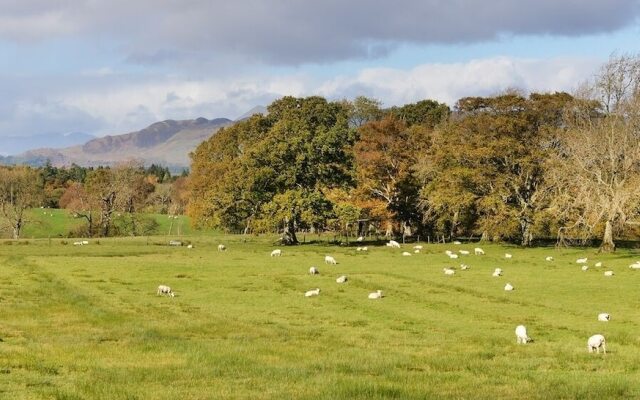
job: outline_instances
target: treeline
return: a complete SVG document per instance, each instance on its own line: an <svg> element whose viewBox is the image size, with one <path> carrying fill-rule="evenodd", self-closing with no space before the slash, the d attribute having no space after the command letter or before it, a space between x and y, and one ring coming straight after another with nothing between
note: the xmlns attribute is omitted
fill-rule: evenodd
<svg viewBox="0 0 640 400"><path fill-rule="evenodd" d="M133 162L111 167L86 168L76 165L66 168L57 168L48 163L44 167L14 166L0 167L0 230L8 231L13 238L19 238L25 225L31 223L28 210L32 208L62 208L70 210L73 216L84 221L79 230L68 233L74 236L90 236L140 235L153 233L157 227L157 222L144 214L155 213L176 215L184 213L188 199L186 170L181 176L172 176L168 168L153 164L149 168Z"/></svg>
<svg viewBox="0 0 640 400"><path fill-rule="evenodd" d="M236 232L282 232L284 243L297 243L296 232L332 230L359 237L374 232L388 235L470 237L530 244L537 238L555 237L563 245L567 240L601 238L603 250L615 249L614 238L624 235L636 236L636 218L640 212L640 62L637 56L613 56L592 81L583 85L577 93L534 93L527 96L514 91L491 97L462 97L452 109L443 104L428 100L384 110L376 100L360 97L352 101L329 101L320 97L297 98L285 97L269 105L267 115L258 115L224 129L200 145L193 154L188 213L197 226L217 227Z"/></svg>

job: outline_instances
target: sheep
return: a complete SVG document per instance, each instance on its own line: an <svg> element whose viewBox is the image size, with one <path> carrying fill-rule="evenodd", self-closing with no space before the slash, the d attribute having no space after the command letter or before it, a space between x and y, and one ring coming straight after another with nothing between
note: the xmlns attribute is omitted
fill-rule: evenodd
<svg viewBox="0 0 640 400"><path fill-rule="evenodd" d="M507 283L504 288L505 291L512 291L514 290L514 286L509 283Z"/></svg>
<svg viewBox="0 0 640 400"><path fill-rule="evenodd" d="M375 291L377 292L373 292L368 295L368 298L371 299L379 299L383 297L384 297L382 291L380 290Z"/></svg>
<svg viewBox="0 0 640 400"><path fill-rule="evenodd" d="M390 240L386 245L389 247L395 248L399 248L401 247L399 243L393 240Z"/></svg>
<svg viewBox="0 0 640 400"><path fill-rule="evenodd" d="M474 250L474 254L477 255L483 255L486 253L483 250L483 249L476 247Z"/></svg>
<svg viewBox="0 0 640 400"><path fill-rule="evenodd" d="M361 242L364 241L364 237L363 236L359 236L356 240L357 242Z"/></svg>
<svg viewBox="0 0 640 400"><path fill-rule="evenodd" d="M511 259L512 258L512 254L508 253L505 253L504 257L507 259Z"/></svg>
<svg viewBox="0 0 640 400"><path fill-rule="evenodd" d="M172 298L175 297L175 294L169 286L165 285L159 285L157 291L157 295L166 295L172 297Z"/></svg>
<svg viewBox="0 0 640 400"><path fill-rule="evenodd" d="M356 250L358 252L362 251L362 247L357 247Z"/></svg>
<svg viewBox="0 0 640 400"><path fill-rule="evenodd" d="M82 246L83 244L81 241L77 241L72 244L75 246Z"/></svg>
<svg viewBox="0 0 640 400"><path fill-rule="evenodd" d="M420 253L420 249L415 249L414 252L415 254L419 254Z"/></svg>
<svg viewBox="0 0 640 400"><path fill-rule="evenodd" d="M226 251L226 246L223 244L219 244L217 247L217 249L219 252Z"/></svg>
<svg viewBox="0 0 640 400"><path fill-rule="evenodd" d="M495 269L492 275L493 277L497 277L501 276L503 271L502 270L501 268L495 268Z"/></svg>
<svg viewBox="0 0 640 400"><path fill-rule="evenodd" d="M280 249L276 249L271 252L271 257L280 257L282 253L282 251Z"/></svg>
<svg viewBox="0 0 640 400"><path fill-rule="evenodd" d="M604 276L609 277L613 276L614 274L614 272L610 270L604 272Z"/></svg>
<svg viewBox="0 0 640 400"><path fill-rule="evenodd" d="M362 247L362 251L364 252L368 251L368 247L364 246L366 247Z"/></svg>
<svg viewBox="0 0 640 400"><path fill-rule="evenodd" d="M552 256L548 256L544 259L549 262L551 261L554 261L554 258Z"/></svg>
<svg viewBox="0 0 640 400"><path fill-rule="evenodd" d="M325 264L329 264L336 265L337 263L337 262L334 257L327 255L326 255L324 259Z"/></svg>
<svg viewBox="0 0 640 400"><path fill-rule="evenodd" d="M586 258L581 258L576 260L576 263L581 264L586 264L588 260L588 258L584 257Z"/></svg>
<svg viewBox="0 0 640 400"><path fill-rule="evenodd" d="M414 249L421 250L423 249L423 246L421 245L416 245L412 248Z"/></svg>
<svg viewBox="0 0 640 400"><path fill-rule="evenodd" d="M465 264L461 264L460 267L461 270L468 270L470 267L469 266Z"/></svg>
<svg viewBox="0 0 640 400"><path fill-rule="evenodd" d="M604 322L608 322L610 319L610 314L606 313L602 313L598 314L598 321Z"/></svg>
<svg viewBox="0 0 640 400"><path fill-rule="evenodd" d="M468 255L471 253L467 250L459 250L459 253L462 255Z"/></svg>
<svg viewBox="0 0 640 400"><path fill-rule="evenodd" d="M456 259L460 257L456 254L452 254L454 253L450 254L449 253L449 258L452 259Z"/></svg>
<svg viewBox="0 0 640 400"><path fill-rule="evenodd" d="M601 262L597 262L595 265L595 267L602 267L603 263Z"/></svg>
<svg viewBox="0 0 640 400"><path fill-rule="evenodd" d="M89 243L89 241L83 240L82 243L82 245L88 245Z"/></svg>
<svg viewBox="0 0 640 400"><path fill-rule="evenodd" d="M310 290L306 292L305 293L305 297L309 297L318 296L320 292L320 290L319 288L315 288L317 289Z"/></svg>
<svg viewBox="0 0 640 400"><path fill-rule="evenodd" d="M588 349L589 353L591 353L595 350L598 354L601 346L605 355L606 353L606 343L605 338L602 334L597 334L592 336L588 339Z"/></svg>
<svg viewBox="0 0 640 400"><path fill-rule="evenodd" d="M339 277L336 280L337 283L343 283L347 282L348 279L347 276L343 275Z"/></svg>
<svg viewBox="0 0 640 400"><path fill-rule="evenodd" d="M446 249L445 254L449 256L454 253L450 250L447 250Z"/></svg>
<svg viewBox="0 0 640 400"><path fill-rule="evenodd" d="M402 256L411 256L412 254L410 252L404 251L402 254Z"/></svg>
<svg viewBox="0 0 640 400"><path fill-rule="evenodd" d="M516 338L516 343L519 344L525 344L528 342L532 341L530 337L528 336L526 328L524 325L518 325L515 330Z"/></svg>
<svg viewBox="0 0 640 400"><path fill-rule="evenodd" d="M192 244L190 244L186 247L189 249L193 249L194 247L194 245Z"/></svg>
<svg viewBox="0 0 640 400"><path fill-rule="evenodd" d="M445 275L451 276L455 274L455 270L454 270L450 268L443 268L443 271Z"/></svg>
<svg viewBox="0 0 640 400"><path fill-rule="evenodd" d="M169 243L170 246L182 246L182 242L180 241L175 240L171 240Z"/></svg>
<svg viewBox="0 0 640 400"><path fill-rule="evenodd" d="M583 265L581 268L582 271L586 271L590 268L586 265Z"/></svg>
<svg viewBox="0 0 640 400"><path fill-rule="evenodd" d="M463 244L459 241L454 241L453 244L456 245L460 245Z"/></svg>
<svg viewBox="0 0 640 400"><path fill-rule="evenodd" d="M319 274L319 271L317 267L313 266L309 268L309 274L314 275L315 275Z"/></svg>
<svg viewBox="0 0 640 400"><path fill-rule="evenodd" d="M640 262L636 262L634 263L629 265L629 268L632 269L640 269Z"/></svg>

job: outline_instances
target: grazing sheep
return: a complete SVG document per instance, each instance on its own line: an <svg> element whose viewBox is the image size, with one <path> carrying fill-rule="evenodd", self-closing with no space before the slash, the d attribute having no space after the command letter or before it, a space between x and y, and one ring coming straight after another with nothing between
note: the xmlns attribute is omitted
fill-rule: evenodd
<svg viewBox="0 0 640 400"><path fill-rule="evenodd" d="M486 253L483 250L483 249L476 247L474 250L474 254L477 255L483 255Z"/></svg>
<svg viewBox="0 0 640 400"><path fill-rule="evenodd" d="M157 295L166 295L172 297L172 298L175 297L175 294L169 286L165 285L159 285L157 291Z"/></svg>
<svg viewBox="0 0 640 400"><path fill-rule="evenodd" d="M614 274L614 272L610 270L604 272L604 276L609 277L613 276Z"/></svg>
<svg viewBox="0 0 640 400"><path fill-rule="evenodd" d="M595 350L598 354L601 346L605 355L606 353L606 345L605 338L602 334L597 334L592 336L588 339L588 349L589 353L591 353Z"/></svg>
<svg viewBox="0 0 640 400"><path fill-rule="evenodd" d="M420 249L415 249L414 252L415 254L419 254L420 253Z"/></svg>
<svg viewBox="0 0 640 400"><path fill-rule="evenodd" d="M421 250L423 249L423 246L421 245L416 245L412 248L414 249Z"/></svg>
<svg viewBox="0 0 640 400"><path fill-rule="evenodd" d="M271 257L280 257L282 253L283 252L279 249L278 249L271 251Z"/></svg>
<svg viewBox="0 0 640 400"><path fill-rule="evenodd" d="M364 238L363 236L359 236L356 240L357 242L361 242L365 239Z"/></svg>
<svg viewBox="0 0 640 400"><path fill-rule="evenodd" d="M504 257L507 259L511 259L512 258L512 254L508 253L505 253Z"/></svg>
<svg viewBox="0 0 640 400"><path fill-rule="evenodd" d="M453 244L456 245L460 245L463 244L459 241L454 241Z"/></svg>
<svg viewBox="0 0 640 400"><path fill-rule="evenodd" d="M194 245L192 244L190 244L186 247L189 249L193 249L194 247Z"/></svg>
<svg viewBox="0 0 640 400"><path fill-rule="evenodd" d="M469 266L465 264L461 264L460 267L461 270L468 270L470 267Z"/></svg>
<svg viewBox="0 0 640 400"><path fill-rule="evenodd" d="M80 241L77 241L73 243L73 245L77 245L81 246L84 244Z"/></svg>
<svg viewBox="0 0 640 400"><path fill-rule="evenodd" d="M509 283L507 283L504 288L505 291L513 291L514 289L513 285L512 285Z"/></svg>
<svg viewBox="0 0 640 400"><path fill-rule="evenodd" d="M602 267L603 263L601 262L597 262L595 265L595 267Z"/></svg>
<svg viewBox="0 0 640 400"><path fill-rule="evenodd" d="M88 245L89 243L89 241L84 240L83 242L82 240L82 245Z"/></svg>
<svg viewBox="0 0 640 400"><path fill-rule="evenodd" d="M357 247L356 250L358 252L362 251L362 247Z"/></svg>
<svg viewBox="0 0 640 400"><path fill-rule="evenodd" d="M588 260L588 258L581 258L576 260L576 263L581 264L586 264Z"/></svg>
<svg viewBox="0 0 640 400"><path fill-rule="evenodd" d="M324 259L325 264L329 264L336 265L337 263L337 261L332 256L326 255Z"/></svg>
<svg viewBox="0 0 640 400"><path fill-rule="evenodd" d="M546 261L550 261L549 262L554 260L555 259L551 256L547 256L545 259Z"/></svg>
<svg viewBox="0 0 640 400"><path fill-rule="evenodd" d="M226 251L226 246L223 244L219 244L217 247L217 249L219 252Z"/></svg>
<svg viewBox="0 0 640 400"><path fill-rule="evenodd" d="M455 270L454 270L450 268L443 268L443 271L445 275L447 275L451 276L455 274Z"/></svg>
<svg viewBox="0 0 640 400"><path fill-rule="evenodd" d="M598 314L598 321L604 322L608 322L610 319L610 314L606 313L602 313Z"/></svg>
<svg viewBox="0 0 640 400"><path fill-rule="evenodd" d="M401 247L399 243L393 240L390 240L386 245L389 247L395 248L399 248Z"/></svg>
<svg viewBox="0 0 640 400"><path fill-rule="evenodd" d="M362 251L366 252L367 250L368 252L368 247L364 246L366 247L362 247Z"/></svg>
<svg viewBox="0 0 640 400"><path fill-rule="evenodd" d="M531 338L528 336L526 328L524 325L518 325L515 330L517 344L526 344L526 343L531 341Z"/></svg>
<svg viewBox="0 0 640 400"><path fill-rule="evenodd" d="M590 268L586 265L583 265L581 268L582 271L586 271Z"/></svg>
<svg viewBox="0 0 640 400"><path fill-rule="evenodd" d="M630 265L629 266L630 269L640 269L640 262L636 262Z"/></svg>
<svg viewBox="0 0 640 400"><path fill-rule="evenodd" d="M470 253L470 251L466 250L459 250L459 253L462 255L469 255Z"/></svg>
<svg viewBox="0 0 640 400"><path fill-rule="evenodd" d="M317 267L313 266L309 268L309 274L314 275L315 275L319 274L319 271Z"/></svg>
<svg viewBox="0 0 640 400"><path fill-rule="evenodd" d="M305 294L305 297L309 297L318 296L320 292L320 290L319 288L315 288L317 289L307 291Z"/></svg>
<svg viewBox="0 0 640 400"><path fill-rule="evenodd" d="M406 251L402 253L402 256L411 256L412 254Z"/></svg>
<svg viewBox="0 0 640 400"><path fill-rule="evenodd" d="M460 257L456 254L452 254L454 253L450 254L449 253L449 258L452 259L456 259Z"/></svg>
<svg viewBox="0 0 640 400"><path fill-rule="evenodd" d="M343 275L339 277L336 280L337 283L343 283L347 282L348 279L347 276Z"/></svg>
<svg viewBox="0 0 640 400"><path fill-rule="evenodd" d="M447 250L446 249L445 254L449 256L454 253L450 250Z"/></svg>
<svg viewBox="0 0 640 400"><path fill-rule="evenodd" d="M180 241L175 240L171 240L169 243L170 246L182 246L182 242Z"/></svg>
<svg viewBox="0 0 640 400"><path fill-rule="evenodd" d="M502 270L501 268L495 268L495 269L492 275L493 277L497 277L501 276L503 271Z"/></svg>
<svg viewBox="0 0 640 400"><path fill-rule="evenodd" d="M368 295L368 298L371 299L379 299L383 297L384 297L382 291L380 290L375 291L377 292L373 292Z"/></svg>

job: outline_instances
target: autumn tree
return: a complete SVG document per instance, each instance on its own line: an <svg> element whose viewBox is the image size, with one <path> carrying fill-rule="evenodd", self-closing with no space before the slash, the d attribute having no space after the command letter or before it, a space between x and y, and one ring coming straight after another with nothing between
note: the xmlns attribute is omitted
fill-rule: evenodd
<svg viewBox="0 0 640 400"><path fill-rule="evenodd" d="M95 222L94 218L96 211L100 209L100 204L99 200L96 196L92 196L86 191L83 183L79 182L71 182L59 200L60 207L70 210L73 214L74 217L86 220L87 224L87 236L92 237L95 233Z"/></svg>
<svg viewBox="0 0 640 400"><path fill-rule="evenodd" d="M27 209L37 206L42 202L43 194L40 182L40 177L37 171L29 167L0 167L0 215L6 227L10 228L12 236L15 240L19 238L24 227L28 222L25 213Z"/></svg>

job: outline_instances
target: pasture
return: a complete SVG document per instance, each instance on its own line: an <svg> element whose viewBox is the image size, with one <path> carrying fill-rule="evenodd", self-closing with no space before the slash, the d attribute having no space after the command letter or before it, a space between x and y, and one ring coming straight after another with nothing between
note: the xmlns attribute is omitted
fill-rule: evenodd
<svg viewBox="0 0 640 400"><path fill-rule="evenodd" d="M189 237L195 248L165 246L166 238L99 239L86 246L61 245L60 240L0 241L0 399L484 399L507 398L534 399L583 399L640 398L640 272L627 267L640 258L638 251L622 250L610 255L600 255L593 249L530 249L484 244L485 256L473 256L473 245L425 245L421 254L401 256L411 245L398 249L369 245L369 252L355 252L355 248L312 244L284 248L281 258L268 256L274 248L268 239L236 236ZM607 354L588 354L586 338L599 332L607 338ZM525 324L534 343L516 345L515 326ZM155 295L158 284L170 285L176 293L176 298ZM444 251L471 250L471 254L450 261ZM584 273L574 260L588 256L590 269ZM367 294L380 288L386 297L370 301ZM305 299L304 292L319 287L321 295ZM596 321L600 312L611 313L611 322ZM326 254L334 256L338 265L324 265ZM496 266L504 269L503 277L491 277ZM456 267L454 276L444 275L443 267ZM350 279L343 285L334 282L343 273ZM308 275L310 266L318 266L320 275ZM516 288L511 293L503 290L507 281ZM228 251L217 252L217 243L225 243ZM604 277L604 270L614 270L614 277ZM469 264L470 270L461 271L460 263ZM505 260L505 251L514 255Z"/></svg>

